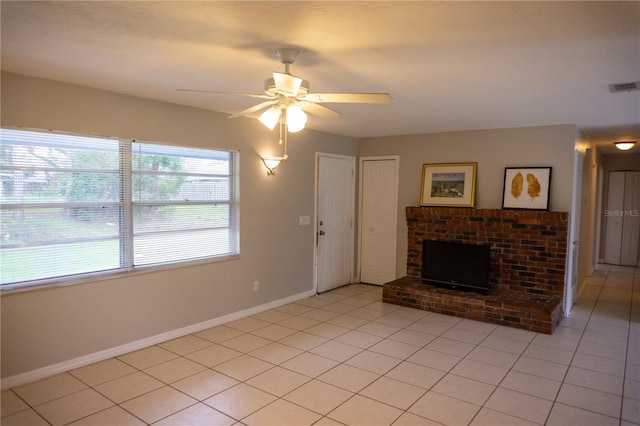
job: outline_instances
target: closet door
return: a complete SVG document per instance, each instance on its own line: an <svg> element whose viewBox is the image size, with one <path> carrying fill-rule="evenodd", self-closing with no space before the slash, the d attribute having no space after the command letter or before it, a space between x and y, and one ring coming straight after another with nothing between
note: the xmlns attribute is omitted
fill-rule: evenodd
<svg viewBox="0 0 640 426"><path fill-rule="evenodd" d="M609 173L608 198L607 208L605 213L606 219L605 263L617 265L632 266L638 265L640 246L640 172L635 171L629 172L617 171Z"/></svg>
<svg viewBox="0 0 640 426"><path fill-rule="evenodd" d="M398 186L397 182L398 166L398 159L366 159L361 162L361 170L360 248L360 282L379 285L392 281L396 278L396 248L397 208Z"/></svg>
<svg viewBox="0 0 640 426"><path fill-rule="evenodd" d="M625 172L610 172L608 186L608 198L606 215L605 263L619 265L621 260L621 249L623 218L622 212L624 205Z"/></svg>
<svg viewBox="0 0 640 426"><path fill-rule="evenodd" d="M640 172L625 172L623 220L622 228L621 251L620 265L635 266L638 264L638 257L640 237Z"/></svg>

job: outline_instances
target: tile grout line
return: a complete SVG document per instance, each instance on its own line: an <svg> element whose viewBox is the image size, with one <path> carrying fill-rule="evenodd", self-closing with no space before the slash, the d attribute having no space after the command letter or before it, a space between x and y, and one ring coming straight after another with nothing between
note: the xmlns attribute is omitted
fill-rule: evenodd
<svg viewBox="0 0 640 426"><path fill-rule="evenodd" d="M630 344L632 335L632 330L631 323L633 318L634 302L634 294L636 291L636 274L640 273L638 268L636 266L633 271L631 279L631 300L629 306L629 331L627 334L627 348L625 352L625 365L623 375L623 384L622 395L619 414L619 424L621 425L623 421L624 410L625 400L625 391L627 379L627 371L629 367L629 352L631 348ZM640 278L640 275L637 277Z"/></svg>
<svg viewBox="0 0 640 426"><path fill-rule="evenodd" d="M557 400L564 385L565 385L565 381L572 365L581 342L588 327L588 326L606 283L606 278L599 287L598 294L595 300L590 309L589 314L582 329L578 343L572 355L566 370L563 376L561 381L561 385L558 390L554 399L551 409L547 415L544 423L542 424L547 424L555 406L562 403L558 402ZM610 271L610 266L607 269L607 278ZM579 406L574 408L580 408Z"/></svg>

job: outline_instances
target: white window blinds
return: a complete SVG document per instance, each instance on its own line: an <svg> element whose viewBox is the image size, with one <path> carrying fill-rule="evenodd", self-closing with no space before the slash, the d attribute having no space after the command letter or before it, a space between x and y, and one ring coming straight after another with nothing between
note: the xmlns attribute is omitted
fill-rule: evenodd
<svg viewBox="0 0 640 426"><path fill-rule="evenodd" d="M0 262L2 290L60 280L64 277L132 269L155 265L237 255L238 251L238 210L237 153L232 152L49 133L2 129L0 150L1 206Z"/></svg>
<svg viewBox="0 0 640 426"><path fill-rule="evenodd" d="M235 233L237 218L234 188L232 153L141 143L133 142L132 170L134 265L144 265L200 258L237 254L237 240Z"/></svg>

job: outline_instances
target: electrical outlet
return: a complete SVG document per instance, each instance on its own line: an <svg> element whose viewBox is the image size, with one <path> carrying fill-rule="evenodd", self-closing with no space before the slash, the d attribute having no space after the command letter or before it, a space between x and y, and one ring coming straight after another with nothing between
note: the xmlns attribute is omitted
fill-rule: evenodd
<svg viewBox="0 0 640 426"><path fill-rule="evenodd" d="M253 287L254 291L258 291L259 289L259 281L254 281L253 283Z"/></svg>

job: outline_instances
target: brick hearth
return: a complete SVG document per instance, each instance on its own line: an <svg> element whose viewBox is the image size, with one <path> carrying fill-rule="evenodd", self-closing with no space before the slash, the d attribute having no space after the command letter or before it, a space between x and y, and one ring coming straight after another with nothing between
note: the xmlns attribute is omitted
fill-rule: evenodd
<svg viewBox="0 0 640 426"><path fill-rule="evenodd" d="M466 318L551 334L563 316L562 300L564 293L564 284L567 243L568 213L521 210L439 208L407 207L408 245L407 272L408 276L383 285L383 301ZM422 242L427 239L491 245L491 289L488 295L471 292L446 289L426 284L420 280L422 260Z"/></svg>

